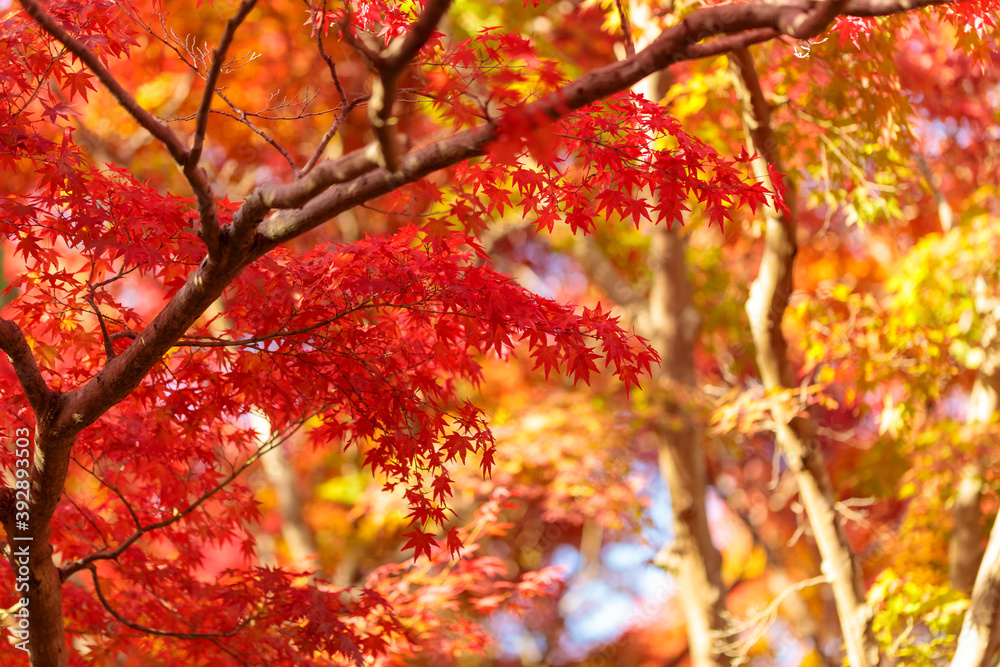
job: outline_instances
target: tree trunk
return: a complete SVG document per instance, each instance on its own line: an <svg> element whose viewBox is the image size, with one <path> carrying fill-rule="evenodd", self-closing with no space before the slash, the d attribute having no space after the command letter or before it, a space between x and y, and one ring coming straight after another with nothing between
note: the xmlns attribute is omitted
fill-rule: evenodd
<svg viewBox="0 0 1000 667"><path fill-rule="evenodd" d="M975 578L970 605L965 617L951 667L987 667L992 664L1000 646L1000 521L995 521L988 544ZM1000 302L984 295L977 295L976 306L984 321L983 347L985 358L979 369L969 401L968 422L985 424L991 422L1000 402ZM982 484L980 467L976 464L965 471L955 505L955 528L950 547L952 559L950 565L953 586L964 584L979 562L979 501Z"/></svg>
<svg viewBox="0 0 1000 667"><path fill-rule="evenodd" d="M52 548L48 538L49 531L47 525L42 535L37 535L38 543L32 542L29 556L30 566L28 599L29 644L29 658L31 667L65 667L68 663L68 652L64 628L61 588L62 584L60 574L52 558ZM14 543L15 552L19 545Z"/></svg>
<svg viewBox="0 0 1000 667"><path fill-rule="evenodd" d="M966 614L951 667L988 667L993 664L993 659L1000 643L997 630L1000 625L1000 521L994 522L989 541L973 590L970 606Z"/></svg>
<svg viewBox="0 0 1000 667"><path fill-rule="evenodd" d="M40 419L39 429L44 433L35 439L30 480L17 478L15 489L3 489L3 510L1 518L8 540L8 557L15 580L15 602L24 603L12 614L14 643L26 650L31 667L64 667L69 663L64 625L61 574L53 559L50 522L66 478L72 441L67 443L44 437L45 419ZM28 510L18 509L17 502L28 498ZM57 399L51 397L48 404L57 405Z"/></svg>
<svg viewBox="0 0 1000 667"><path fill-rule="evenodd" d="M976 461L963 468L953 504L953 528L949 546L949 579L954 589L971 594L983 555L981 546L982 522L981 502L983 489L983 470L980 462ZM970 396L967 421L971 424L985 424L990 422L998 407L997 400L998 379L995 372L997 361L995 352L989 353L986 362L980 368ZM941 189L939 179L923 156L919 154L914 158L928 186L934 196L942 230L945 234L954 226L955 216L950 204ZM984 349L990 351L990 333L983 342Z"/></svg>
<svg viewBox="0 0 1000 667"><path fill-rule="evenodd" d="M262 468L275 493L278 510L282 518L281 531L292 564L297 567L309 568L318 574L322 574L317 547L311 530L305 521L303 509L304 504L300 490L300 486L291 463L282 446L278 446L261 458Z"/></svg>
<svg viewBox="0 0 1000 667"><path fill-rule="evenodd" d="M697 426L685 407L695 382L694 347L698 332L699 318L691 302L684 258L685 243L678 233L662 226L655 228L651 250L653 274L649 305L651 326L650 339L661 356L660 379L670 398L662 401L657 427L661 473L670 490L675 538L669 549L669 563L677 582L686 622L691 664L700 667L728 665L730 661L721 648L726 623L722 615L725 608L724 591L721 578L721 556L712 542L707 519L705 499L707 489L705 463Z"/></svg>
<svg viewBox="0 0 1000 667"><path fill-rule="evenodd" d="M976 574L983 556L981 545L982 532L981 525L981 502L983 487L983 471L981 466L977 463L968 466L963 470L954 501L952 512L954 524L949 545L949 578L953 588L968 594L973 590Z"/></svg>
<svg viewBox="0 0 1000 667"><path fill-rule="evenodd" d="M776 441L797 481L799 493L822 558L822 569L831 582L850 664L854 667L869 667L880 664L880 656L872 628L872 613L867 603L859 565L851 549L835 506L835 495L815 434L815 425L810 418L796 417L776 427ZM762 382L767 389L795 386L781 324L792 288L792 267L797 248L794 222L773 207L765 211L766 224L765 245L758 275L752 285L746 306ZM740 100L752 150L762 157L754 163L755 174L771 188L766 161L780 169L776 140L771 129L769 113L750 54L745 48L730 54L731 73ZM789 205L794 200L794 190L789 186Z"/></svg>
<svg viewBox="0 0 1000 667"><path fill-rule="evenodd" d="M677 232L660 225L654 229L650 251L652 282L646 310L639 319L648 322L647 336L661 357L659 379L669 398L661 401L656 427L661 475L669 488L672 507L674 542L664 548L679 589L679 596L685 618L691 664L695 667L721 667L732 663L721 648L728 623L724 620L725 594L721 574L721 555L712 542L706 511L706 465L698 427L686 406L695 386L694 352L700 318L691 302L685 257L685 242ZM669 87L668 73L664 70L637 84L633 89L658 102ZM648 6L633 2L629 6L629 17L622 17L624 30L631 38L629 24L645 28L652 19ZM633 47L637 50L644 48L647 40L639 39ZM643 34L654 34L648 28Z"/></svg>

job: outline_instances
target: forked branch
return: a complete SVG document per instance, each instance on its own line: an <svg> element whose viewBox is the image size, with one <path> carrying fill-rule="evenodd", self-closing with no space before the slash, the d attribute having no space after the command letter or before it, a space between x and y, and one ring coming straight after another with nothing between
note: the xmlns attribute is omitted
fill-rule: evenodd
<svg viewBox="0 0 1000 667"><path fill-rule="evenodd" d="M794 417L775 426L776 441L798 484L800 501L805 509L823 561L823 569L831 583L849 661L851 667L876 667L882 663L874 632L872 611L866 600L865 589L858 560L852 551L837 508L835 493L816 436L816 426L811 416ZM770 207L765 210L765 243L758 273L751 286L746 308L762 383L769 390L796 386L788 353L788 346L781 327L792 289L796 239L795 219L790 213ZM754 172L774 192L770 169L781 170L778 147L770 121L770 114L752 58L745 48L729 54L731 73L742 106L749 147L760 156L753 164ZM794 192L794 185L789 182L789 190Z"/></svg>
<svg viewBox="0 0 1000 667"><path fill-rule="evenodd" d="M83 569L92 568L97 561L106 560L115 560L146 534L168 527L182 520L194 512L215 495L227 487L252 465L269 452L280 446L299 430L315 413L286 429L278 436L272 437L255 451L242 463L234 466L231 473L197 498L183 510L174 512L169 518L146 525L141 525L137 516L116 487L109 486L127 507L137 525L136 531L114 548L93 553L60 568L61 581L66 581L70 576Z"/></svg>
<svg viewBox="0 0 1000 667"><path fill-rule="evenodd" d="M232 637L239 633L243 628L256 619L259 615L250 615L245 618L231 630L223 632L182 632L161 630L147 627L127 620L109 603L103 594L95 566L90 564L89 569L91 573L95 592L103 607L120 623L128 628L145 634L182 639L210 639Z"/></svg>
<svg viewBox="0 0 1000 667"><path fill-rule="evenodd" d="M196 127L192 142L192 146L183 165L185 175L195 192L198 203L198 214L200 226L199 234L206 246L211 259L218 259L220 238L218 212L214 195L205 171L197 166L202 153L212 99L216 91L216 85L228 50L237 29L256 5L256 0L244 0L234 16L228 21L222 36L213 53L212 61L205 78L205 87L196 117Z"/></svg>
<svg viewBox="0 0 1000 667"><path fill-rule="evenodd" d="M88 67L136 122L164 144L177 164L181 167L197 198L200 227L199 233L206 245L210 257L217 260L219 251L219 224L215 198L206 173L198 165L202 152L210 109L218 78L236 30L256 4L256 0L244 0L235 15L228 21L222 37L213 54L212 62L206 74L206 84L197 115L192 148L188 149L177 135L165 124L140 105L106 68L94 52L65 29L34 0L19 0L29 16Z"/></svg>
<svg viewBox="0 0 1000 667"><path fill-rule="evenodd" d="M231 44L237 29L256 4L256 0L243 0L237 12L228 22L221 38L213 53L213 58L205 78L205 87L197 114L196 127L186 167L196 166L200 159L203 147L211 105L217 83L228 49Z"/></svg>
<svg viewBox="0 0 1000 667"><path fill-rule="evenodd" d="M18 0L28 15L86 65L109 91L123 109L127 111L137 123L148 131L166 147L175 161L180 165L187 164L188 150L174 132L164 123L157 119L134 99L100 61L95 53L68 32L43 10L36 0Z"/></svg>
<svg viewBox="0 0 1000 667"><path fill-rule="evenodd" d="M45 416L49 400L53 393L46 383L22 330L14 322L0 317L0 349L6 354L14 369L31 407L37 417Z"/></svg>
<svg viewBox="0 0 1000 667"><path fill-rule="evenodd" d="M378 169L377 152L385 149L376 144L332 161L321 161L307 175L287 185L266 185L255 190L236 213L232 227L226 233L230 244L220 264L203 263L139 337L86 384L64 396L68 406L58 426L60 439L71 438L129 393L247 264L279 244L300 235L347 210L439 170L483 154L497 135L496 125L489 123L457 133L402 157L396 169ZM803 28L795 17L817 13L817 3L811 0L786 0L780 4L758 3L713 6L697 10L661 34L650 46L623 61L589 72L550 95L528 105L522 111L533 118L559 119L576 109L630 87L643 78L677 62L706 56L729 37L744 45L762 41ZM448 5L447 0L433 0L409 34L380 57L390 69L398 72L429 38ZM893 14L935 4L945 4L946 0L846 0L840 14L870 16ZM104 84L120 92L122 87L102 68ZM92 55L75 40L65 43L93 61ZM174 146L180 145L172 133L150 117L151 127L165 129ZM49 22L34 0L20 0ZM128 95L118 95L120 100L147 115ZM65 39L72 40L58 26L54 26Z"/></svg>
<svg viewBox="0 0 1000 667"><path fill-rule="evenodd" d="M399 78L405 68L432 36L438 24L450 6L452 0L429 0L422 14L406 35L393 41L385 50L375 56L373 63L377 73L368 107L369 117L380 148L380 164L390 172L396 172L399 167L401 145L393 127L396 121L392 114Z"/></svg>
<svg viewBox="0 0 1000 667"><path fill-rule="evenodd" d="M340 100L340 112L315 149L313 154L302 169L302 173L309 173L318 162L332 139L355 106L360 102L361 98L349 99L338 74L335 62L326 50L323 42L324 30L317 27L315 31L318 50L329 70ZM321 21L325 24L327 12L325 0L320 10Z"/></svg>

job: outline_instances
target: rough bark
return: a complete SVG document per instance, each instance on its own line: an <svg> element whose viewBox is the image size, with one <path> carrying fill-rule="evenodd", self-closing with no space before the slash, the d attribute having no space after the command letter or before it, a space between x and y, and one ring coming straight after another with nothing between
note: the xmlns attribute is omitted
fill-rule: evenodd
<svg viewBox="0 0 1000 667"><path fill-rule="evenodd" d="M949 572L952 587L969 593L973 588L983 555L982 544L982 511L980 503L983 491L983 467L978 460L963 469L952 511L955 523L949 546ZM982 343L984 358L977 371L975 382L969 395L968 424L989 424L1000 407L1000 336L997 331L1000 320L1000 301L981 294L976 297L976 308L983 319L984 326Z"/></svg>
<svg viewBox="0 0 1000 667"><path fill-rule="evenodd" d="M823 615L817 616L811 609L800 588L788 573L788 559L781 556L782 549L786 544L786 538L776 533L762 534L751 516L751 505L746 494L730 494L720 493L732 514L741 520L745 529L752 536L754 541L765 553L769 567L768 587L774 599L781 599L782 616L796 636L811 639L815 648L814 654L824 667L834 667L841 664L820 650L831 637L839 636L839 629L830 628ZM802 563L800 554L793 554L794 566L800 570L808 569L809 565ZM720 490L719 485L712 480L716 490Z"/></svg>
<svg viewBox="0 0 1000 667"><path fill-rule="evenodd" d="M43 530L32 536L29 559L29 584L30 593L27 597L30 627L29 660L31 665L59 665L66 664L68 660L68 651L62 618L62 580L59 571L52 558L53 550L49 540L49 530L47 522ZM57 623L38 623L37 619L58 618Z"/></svg>
<svg viewBox="0 0 1000 667"><path fill-rule="evenodd" d="M880 656L872 628L872 613L867 603L859 564L849 545L840 517L835 508L836 497L815 435L815 425L809 417L796 417L776 427L776 441L798 484L800 497L822 558L822 568L831 583L850 664L854 667L868 667L879 664ZM793 262L797 249L795 223L773 207L765 211L766 226L764 250L758 274L752 285L746 307L756 351L757 364L764 386L769 389L796 386L781 325L792 287ZM745 48L730 54L731 73L742 104L751 149L761 156L754 166L757 176L771 188L766 161L780 169L777 143L771 128L769 109L762 93L751 56ZM794 201L794 191L790 188L788 202Z"/></svg>
<svg viewBox="0 0 1000 667"><path fill-rule="evenodd" d="M963 469L953 505L953 530L949 545L949 576L953 588L967 593L972 592L983 557L981 504L984 472L978 460ZM987 424L992 420L998 408L998 396L1000 390L1000 339L997 335L997 305L981 296L976 305L986 325L982 342L986 357L979 368L969 399L967 421L971 424ZM954 223L954 213L939 187L939 181L922 156L918 162L925 177L934 194L943 231L947 232Z"/></svg>
<svg viewBox="0 0 1000 667"><path fill-rule="evenodd" d="M659 442L659 459L661 474L670 491L675 540L662 548L656 560L672 572L678 585L680 602L685 618L691 664L699 667L731 664L719 646L728 626L723 616L725 600L721 574L721 556L711 540L706 510L707 474L698 426L685 408L686 394L694 389L694 347L698 333L699 317L691 302L684 258L684 242L676 232L659 226L654 232L650 261L653 276L649 297L639 304L635 297L638 292L624 283L597 246L584 242L579 243L579 256L591 278L618 304L640 334L648 338L661 357L657 378L670 399L660 400L654 425Z"/></svg>
<svg viewBox="0 0 1000 667"><path fill-rule="evenodd" d="M953 529L949 544L949 579L954 589L971 594L983 555L981 544L982 532L982 517L981 504L983 488L983 468L977 460L962 470L952 507ZM988 325L987 338L982 342L987 353L986 361L979 370L969 400L967 420L969 424L984 424L990 421L997 409L997 351L990 351L991 339ZM943 232L947 233L954 225L955 217L951 206L940 187L940 180L922 155L916 155L915 161L935 199L940 224Z"/></svg>
<svg viewBox="0 0 1000 667"><path fill-rule="evenodd" d="M949 578L953 588L966 593L971 593L983 555L981 544L982 537L981 516L981 503L983 488L983 471L980 465L972 464L963 469L953 503L952 513L953 519L953 529L949 544Z"/></svg>

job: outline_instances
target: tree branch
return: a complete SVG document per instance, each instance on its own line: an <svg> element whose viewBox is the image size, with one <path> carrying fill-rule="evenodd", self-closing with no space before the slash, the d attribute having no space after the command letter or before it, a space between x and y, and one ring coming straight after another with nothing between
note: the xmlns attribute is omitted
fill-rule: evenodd
<svg viewBox="0 0 1000 667"><path fill-rule="evenodd" d="M417 55L420 50L436 31L437 26L450 6L452 0L429 0L424 11L408 33L401 39L395 39L381 56L382 65L391 70L400 71Z"/></svg>
<svg viewBox="0 0 1000 667"><path fill-rule="evenodd" d="M49 402L54 393L47 385L22 330L11 320L0 318L0 349L6 354L14 369L31 407L38 419L42 418L47 412Z"/></svg>
<svg viewBox="0 0 1000 667"><path fill-rule="evenodd" d="M665 31L651 44L634 56L589 72L551 94L526 106L520 113L532 118L545 117L556 120L581 107L630 87L647 76L678 62L716 55L743 46L768 40L786 33L780 26L790 27L793 18L814 10L814 4L808 0L791 0L780 5L754 4L712 6L697 11ZM495 124L486 124L459 133L404 156L395 172L384 169L374 170L349 184L325 191L296 211L280 211L265 222L259 230L269 245L285 242L361 203L389 192L403 184L415 181L435 171L483 154L488 144L498 138ZM841 13L863 16L893 14L913 7L943 4L948 0L849 0ZM698 42L720 35L724 37L704 44Z"/></svg>
<svg viewBox="0 0 1000 667"><path fill-rule="evenodd" d="M266 142L279 152L289 165L296 178L300 175L300 171L293 158L278 142L248 119L248 115L245 111L241 109L226 96L222 89L216 89L215 93L233 110L233 114L226 114L227 116L237 120L263 139Z"/></svg>
<svg viewBox="0 0 1000 667"><path fill-rule="evenodd" d="M623 34L626 57L632 57L635 53L635 47L628 18L624 7L621 0L615 0Z"/></svg>
<svg viewBox="0 0 1000 667"><path fill-rule="evenodd" d="M109 360L115 356L115 352L113 346L103 314L96 303L94 293L94 287L88 281L89 294L85 297L87 301L91 306L95 313L101 330L107 359Z"/></svg>
<svg viewBox="0 0 1000 667"><path fill-rule="evenodd" d="M498 138L495 124L489 123L461 132L402 157L397 170L377 169L377 143L333 161L322 161L305 176L288 185L264 185L253 191L234 216L232 226L222 231L227 242L218 262L203 262L147 328L90 381L67 395L50 439L67 441L128 395L245 266L273 248L358 205L389 192L402 185L484 153L489 142ZM770 29L785 34L795 16L814 13L817 5L809 0L789 0L779 5L763 4L726 5L701 8L661 34L650 46L628 59L589 72L554 93L526 106L521 112L535 118L542 116L554 120L597 100L630 87L644 77L680 61L702 57L708 52L697 43L713 37ZM847 0L841 13L859 16L886 15L928 5L942 4L946 0ZM410 37L393 49L393 62L419 50L419 35L431 35L430 23L444 14L444 1L433 4ZM107 84L122 89L104 69ZM21 0L28 6L38 7L34 0ZM755 39L764 39L765 32L752 33ZM282 209L264 221L272 209ZM163 127L154 120L151 127Z"/></svg>
<svg viewBox="0 0 1000 667"><path fill-rule="evenodd" d="M965 616L951 665L951 667L987 667L993 664L1000 642L1000 570L1000 521L996 521L992 529L986 551L974 584L970 604Z"/></svg>
<svg viewBox="0 0 1000 667"><path fill-rule="evenodd" d="M370 121L373 127L380 149L380 165L392 173L398 170L400 156L400 143L393 129L396 120L392 115L399 76L407 65L417 54L434 33L438 24L451 4L451 0L428 0L423 13L404 37L396 39L381 53L376 56L373 63L378 74L374 82L368 109Z"/></svg>
<svg viewBox="0 0 1000 667"><path fill-rule="evenodd" d="M210 347L235 347L248 346L280 338L283 339L315 331L355 312L368 308L375 308L382 304L375 303L374 296L340 313L309 326L293 330L280 330L270 333L243 339L231 340L222 340L214 338L203 340L192 340L188 339L179 341L176 346L209 348Z"/></svg>
<svg viewBox="0 0 1000 667"><path fill-rule="evenodd" d="M169 518L144 526L140 524L138 517L122 496L116 487L111 487L126 506L138 526L135 532L113 549L98 551L66 565L60 567L60 577L63 582L80 570L94 567L93 563L103 560L115 560L143 536L150 532L164 528L176 523L191 514L199 507L238 478L247 468L286 441L306 423L306 418L285 429L279 436L272 437L262 445L241 464L233 468L230 474L221 480L213 487L197 498L183 510L172 514Z"/></svg>
<svg viewBox="0 0 1000 667"><path fill-rule="evenodd" d="M323 30L316 28L316 39L318 51L327 65L341 101L341 111L316 148L313 154L302 169L302 173L308 173L316 165L329 143L349 114L362 98L349 99L336 70L336 64L326 50L323 41ZM321 11L324 23L326 20L326 1L324 1Z"/></svg>
<svg viewBox="0 0 1000 667"><path fill-rule="evenodd" d="M368 96L362 96L351 100L345 104L341 112L331 125L318 144L312 155L302 169L299 175L308 173L314 168L325 151L330 142L337 133L350 112L357 106L368 99Z"/></svg>
<svg viewBox="0 0 1000 667"><path fill-rule="evenodd" d="M163 143L175 161L182 166L187 162L188 150L174 132L165 124L157 119L134 99L102 64L97 56L87 46L71 35L40 7L36 0L19 0L26 13L44 29L78 58L92 71L113 96L122 108L126 110L138 124Z"/></svg>
<svg viewBox="0 0 1000 667"><path fill-rule="evenodd" d="M200 159L203 147L211 105L219 75L229 47L239 26L255 6L257 0L244 0L235 14L228 22L217 46L213 51L213 59L205 78L205 87L196 117L196 127L187 161L187 167L196 165Z"/></svg>
<svg viewBox="0 0 1000 667"><path fill-rule="evenodd" d="M775 428L775 438L790 469L795 475L800 497L822 557L823 569L831 583L849 661L851 667L877 667L882 661L873 628L873 613L867 603L860 565L851 548L835 503L835 494L816 436L815 421L808 415L778 421ZM751 285L746 310L754 343L759 374L766 389L796 386L781 325L793 287L793 267L797 248L794 216L769 206L765 211L765 241L758 274ZM770 122L770 110L764 97L751 55L743 48L730 54L730 69L741 105L750 148L760 156L752 165L759 179L774 191L767 163L780 171L778 147ZM794 185L789 182L789 190L794 193Z"/></svg>
<svg viewBox="0 0 1000 667"><path fill-rule="evenodd" d="M231 235L240 240L247 240L267 213L272 209L299 208L333 185L348 182L378 167L377 161L379 149L377 144L373 143L362 149L356 150L335 160L325 160L318 163L316 167L292 183L284 185L265 184L255 189L234 214Z"/></svg>
<svg viewBox="0 0 1000 667"><path fill-rule="evenodd" d="M986 667L995 663L1000 644L1000 521L995 521L982 559L974 578L971 598L958 641L952 667ZM984 333L980 343L985 354L969 397L968 420L970 424L988 424L992 422L1000 402L1000 301L976 290L975 308L982 319ZM964 471L955 502L955 529L951 543L953 572L969 578L980 556L980 496L982 488L982 461L976 461L974 465Z"/></svg>
<svg viewBox="0 0 1000 667"><path fill-rule="evenodd" d="M796 16L785 31L788 35L805 40L814 37L824 30L840 13L848 0L821 0L814 11Z"/></svg>
<svg viewBox="0 0 1000 667"><path fill-rule="evenodd" d="M198 166L202 152L213 97L216 92L216 86L227 51L233 40L236 30L255 6L257 0L244 0L235 14L227 23L221 39L213 52L213 59L205 78L205 87L196 117L196 127L192 142L192 146L183 165L185 175L195 192L198 203L198 214L200 226L199 235L205 244L210 258L218 259L220 239L219 221L215 197L205 171Z"/></svg>
<svg viewBox="0 0 1000 667"><path fill-rule="evenodd" d="M166 631L147 627L127 620L116 610L110 604L103 595L95 565L91 565L87 568L91 571L95 593L103 607L121 624L131 629L145 634L182 639L204 639L233 637L251 622L256 619L258 615L251 615L247 617L231 630L217 633L199 633Z"/></svg>

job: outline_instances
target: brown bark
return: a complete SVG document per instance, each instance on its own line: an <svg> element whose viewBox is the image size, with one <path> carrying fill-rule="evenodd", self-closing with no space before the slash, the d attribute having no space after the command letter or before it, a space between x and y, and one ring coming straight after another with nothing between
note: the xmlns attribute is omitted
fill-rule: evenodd
<svg viewBox="0 0 1000 667"><path fill-rule="evenodd" d="M964 467L961 474L952 509L953 527L949 545L949 579L954 589L971 594L983 555L981 546L982 528L981 502L983 489L983 470L978 461ZM990 421L997 408L997 380L994 371L997 361L993 353L979 370L969 401L968 420L970 424L984 424ZM940 224L943 232L947 233L954 225L955 214L940 187L940 180L922 155L916 155L915 160L935 199ZM989 350L990 342L988 337L983 345Z"/></svg>
<svg viewBox="0 0 1000 667"><path fill-rule="evenodd" d="M635 298L637 292L623 283L610 263L595 245L580 242L580 258L589 274L611 298L615 298L641 335L648 338L661 357L661 364L656 373L664 391L671 398L658 401L659 413L654 424L659 443L659 457L661 474L670 491L675 540L662 549L656 560L674 574L685 619L691 663L697 667L727 665L731 662L719 646L728 626L724 618L725 598L721 574L721 556L712 541L706 511L707 474L698 426L686 408L687 394L694 389L694 346L697 338L699 317L691 302L684 257L684 242L677 233L658 226L654 231L650 260L653 278L649 298L641 305Z"/></svg>
<svg viewBox="0 0 1000 667"><path fill-rule="evenodd" d="M850 664L854 667L868 667L879 664L880 656L872 628L872 613L867 603L859 564L849 545L840 517L835 508L836 497L815 434L815 425L809 417L796 417L776 427L776 441L798 484L800 496L822 558L822 567L832 586ZM797 248L795 222L774 208L765 210L765 246L758 274L752 285L746 307L756 351L757 363L764 386L769 389L796 386L781 325L792 287L792 267ZM754 165L757 176L770 188L766 161L780 169L777 144L770 125L770 113L759 84L752 58L745 48L730 54L730 66L741 103L752 150L762 156ZM789 205L794 199L794 191L789 184Z"/></svg>
<svg viewBox="0 0 1000 667"><path fill-rule="evenodd" d="M972 592L976 577L983 555L982 547L981 504L983 488L983 471L980 465L974 464L966 467L962 472L952 507L953 527L949 545L949 578L953 588L968 594Z"/></svg>
<svg viewBox="0 0 1000 667"><path fill-rule="evenodd" d="M983 470L980 461L975 461L963 470L953 506L954 527L949 547L949 574L953 588L967 592L972 591L983 555L981 546L982 524L981 500L983 487ZM1000 404L1000 328L1000 301L981 294L976 297L976 308L983 320L984 330L981 344L984 352L984 358L977 371L977 375L970 395L967 420L969 424L985 425L992 421Z"/></svg>
<svg viewBox="0 0 1000 667"><path fill-rule="evenodd" d="M841 664L820 650L830 638L838 635L838 630L830 628L822 615L817 616L810 608L799 587L788 573L787 558L783 560L779 554L787 542L786 538L778 534L771 533L766 536L759 531L755 522L751 517L751 507L746 494L740 494L741 498L737 502L735 493L725 494L720 492L730 511L742 521L745 530L752 536L753 540L765 553L770 574L768 578L768 587L774 598L782 600L778 608L783 610L783 617L796 636L811 639L815 647L815 656L826 667L832 667ZM812 565L801 562L799 553L792 556L798 570L807 569ZM715 483L715 489L719 491L719 485ZM717 468L716 473L722 471Z"/></svg>

